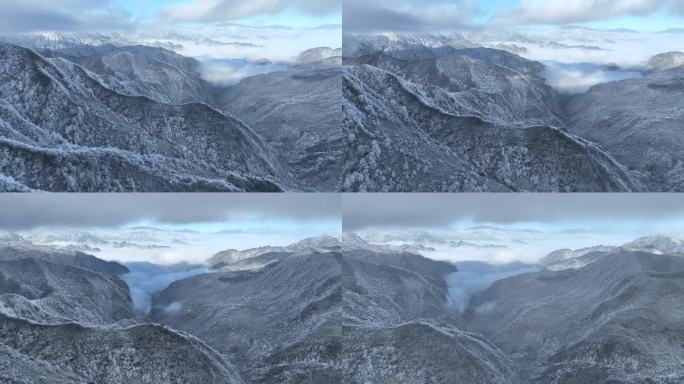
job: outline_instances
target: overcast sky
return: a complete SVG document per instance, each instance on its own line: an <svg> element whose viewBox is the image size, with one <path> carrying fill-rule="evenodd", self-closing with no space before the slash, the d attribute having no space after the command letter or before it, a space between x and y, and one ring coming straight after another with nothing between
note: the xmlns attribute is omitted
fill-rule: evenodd
<svg viewBox="0 0 684 384"><path fill-rule="evenodd" d="M321 226L333 228L340 225L340 197L334 194L305 195L301 194L1 194L0 199L0 229L9 231L30 229L47 226L62 227L120 227L130 225L149 225L194 228L238 228L242 225L252 227L297 226Z"/></svg>
<svg viewBox="0 0 684 384"><path fill-rule="evenodd" d="M481 194L399 194L367 195L347 194L343 196L343 229L365 236L375 242L412 243L415 230L427 232L454 242L464 241L466 245L454 247L448 243L426 243L433 249L421 251L422 255L439 260L456 261L476 260L499 264L514 262L534 263L552 251L564 248L575 249L598 245L622 245L643 236L664 235L684 240L684 196L677 194Z"/></svg>
<svg viewBox="0 0 684 384"><path fill-rule="evenodd" d="M77 31L103 31L118 30L129 31L136 28L169 27L179 23L192 23L203 24L219 22L224 23L229 22L260 26L281 25L291 27L315 27L327 24L339 24L341 19L341 0L147 0L53 0L49 1L35 0L0 0L0 32L5 33L14 33L56 31L72 32Z"/></svg>
<svg viewBox="0 0 684 384"><path fill-rule="evenodd" d="M679 223L684 227L684 196L677 194L397 194L367 195L345 194L343 198L343 228L351 231L372 227L406 227L445 228L456 225L489 225L558 228L591 228L601 226L619 227L624 226L642 226L644 230Z"/></svg>
<svg viewBox="0 0 684 384"><path fill-rule="evenodd" d="M662 30L670 28L684 27L684 0L485 0L427 0L423 1L403 0L344 0L344 18L343 23L345 32L393 31L402 32L429 32L500 27L516 27L557 26L576 24L605 29L626 28L641 30Z"/></svg>

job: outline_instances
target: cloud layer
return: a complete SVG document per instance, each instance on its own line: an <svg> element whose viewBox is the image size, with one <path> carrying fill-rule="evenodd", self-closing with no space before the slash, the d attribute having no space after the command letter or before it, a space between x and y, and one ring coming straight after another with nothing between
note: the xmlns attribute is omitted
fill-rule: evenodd
<svg viewBox="0 0 684 384"><path fill-rule="evenodd" d="M684 0L520 0L514 3L498 2L495 6L471 0L430 0L418 2L409 0L377 0L372 2L360 0L345 0L343 7L343 23L345 32L437 32L447 30L485 29L495 27L502 27L538 25L564 25L603 20L627 16L647 17L662 12L672 15L684 15Z"/></svg>
<svg viewBox="0 0 684 384"><path fill-rule="evenodd" d="M35 194L17 195L3 194L0 198L0 229L9 230L23 230L42 226L107 227L114 227L142 221L147 221L162 224L185 224L219 222L252 218L301 220L305 221L328 220L340 220L340 196L333 194L318 194L314 195L294 194L120 194L100 194Z"/></svg>
<svg viewBox="0 0 684 384"><path fill-rule="evenodd" d="M345 231L373 227L443 227L459 221L468 221L473 223L512 224L523 222L548 223L568 223L579 220L585 222L613 220L617 222L623 222L627 220L638 220L647 223L653 220L684 219L684 197L676 194L409 194L353 195L348 194L343 196L343 226Z"/></svg>
<svg viewBox="0 0 684 384"><path fill-rule="evenodd" d="M554 23L565 24L600 20L622 16L647 16L653 13L679 1L659 0L576 0L570 1L528 0L521 0L516 7L509 11L504 11L498 14L497 18L510 21L517 24L524 23L534 23L545 24Z"/></svg>
<svg viewBox="0 0 684 384"><path fill-rule="evenodd" d="M472 296L487 289L495 282L502 279L526 273L536 272L538 268L534 266L526 265L518 263L495 265L482 262L472 261L456 263L455 264L459 270L445 277L449 288L449 305L459 313L463 313L467 308L470 302Z"/></svg>
<svg viewBox="0 0 684 384"><path fill-rule="evenodd" d="M179 4L171 5L161 12L162 17L171 21L190 21L194 22L219 21L232 21L259 15L274 15L286 11L294 11L312 15L324 15L340 11L340 0L252 0L248 1L240 0L194 0L187 4Z"/></svg>
<svg viewBox="0 0 684 384"><path fill-rule="evenodd" d="M343 31L348 32L421 32L473 28L471 18L482 11L475 0L434 0L418 2L410 0L385 0L375 1L353 0L345 0L343 4Z"/></svg>
<svg viewBox="0 0 684 384"><path fill-rule="evenodd" d="M117 6L110 0L55 0L50 2L31 0L22 1L10 0L0 0L0 34L7 34L43 31L64 31L68 32L81 31L86 31L90 32L119 30L131 28L130 15L123 9Z"/></svg>
<svg viewBox="0 0 684 384"><path fill-rule="evenodd" d="M173 282L193 276L210 272L205 268L196 266L181 264L170 266L164 266L141 262L126 264L130 272L121 276L122 278L129 286L134 306L140 313L149 313L151 309L152 297L167 287ZM179 302L176 306L167 309L172 311L181 309Z"/></svg>

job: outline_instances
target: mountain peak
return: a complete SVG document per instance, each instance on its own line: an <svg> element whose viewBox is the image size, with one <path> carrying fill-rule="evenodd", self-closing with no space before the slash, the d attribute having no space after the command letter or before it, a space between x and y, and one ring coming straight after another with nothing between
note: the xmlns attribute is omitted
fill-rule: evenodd
<svg viewBox="0 0 684 384"><path fill-rule="evenodd" d="M444 34L406 34L391 32L386 33L364 34L345 34L343 37L343 50L344 56L361 56L381 52L389 52L419 50L449 47L456 49L474 47L475 45L461 35L456 33Z"/></svg>
<svg viewBox="0 0 684 384"><path fill-rule="evenodd" d="M308 49L299 54L296 60L299 63L305 64L310 63L317 62L336 57L342 56L342 49L340 48L335 49L328 47L318 47L314 48Z"/></svg>
<svg viewBox="0 0 684 384"><path fill-rule="evenodd" d="M684 52L676 51L672 51L659 54L652 57L648 62L648 66L656 70L665 70L675 68L684 65Z"/></svg>
<svg viewBox="0 0 684 384"><path fill-rule="evenodd" d="M645 250L651 252L671 254L684 253L684 241L665 235L653 235L651 236L647 236L641 237L631 242L624 244L623 247L633 249Z"/></svg>

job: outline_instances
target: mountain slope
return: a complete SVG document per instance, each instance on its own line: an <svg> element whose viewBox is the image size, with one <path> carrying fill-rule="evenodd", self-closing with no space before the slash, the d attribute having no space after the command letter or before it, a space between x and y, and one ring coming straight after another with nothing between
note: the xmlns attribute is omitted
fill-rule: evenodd
<svg viewBox="0 0 684 384"><path fill-rule="evenodd" d="M28 258L65 266L73 266L82 268L96 272L117 276L129 271L126 267L118 263L99 259L91 255L81 252L36 245L31 243L23 241L19 243L0 244L0 261L8 261Z"/></svg>
<svg viewBox="0 0 684 384"><path fill-rule="evenodd" d="M562 114L557 95L546 83L542 75L545 67L541 64L504 51L484 48L468 48L462 49L442 48L425 51L420 58L401 58L406 55L412 56L414 51L396 51L389 54L379 54L345 58L343 64L353 66L368 65L390 72L402 79L419 85L426 101L451 114L476 116L484 120L513 127L522 127L536 125L545 125L557 127L562 125Z"/></svg>
<svg viewBox="0 0 684 384"><path fill-rule="evenodd" d="M72 322L87 325L96 325L109 324L135 316L128 288L124 282L116 277L72 266L64 266L29 258L7 261L0 261L0 312L16 317L47 324Z"/></svg>
<svg viewBox="0 0 684 384"><path fill-rule="evenodd" d="M211 104L211 94L209 84L201 78L200 69L200 63L195 59L182 56L161 48L136 45L101 49L96 54L75 56L69 55L69 51L41 51L45 57L56 58L62 58L80 65L89 71L97 75L98 80L106 87L122 94L133 96L145 96L158 102L170 104L203 103Z"/></svg>
<svg viewBox="0 0 684 384"><path fill-rule="evenodd" d="M418 57L426 55L430 55L435 48L463 48L472 47L475 45L458 34L441 35L435 34L413 34L385 33L365 34L345 33L343 36L343 56L348 57L361 56L379 53L395 54L395 52L402 52L402 56L406 57L406 54L410 52L412 57Z"/></svg>
<svg viewBox="0 0 684 384"><path fill-rule="evenodd" d="M672 52L667 52L656 55L651 58L648 62L648 66L656 70L665 70L675 68L684 65L684 52L674 51Z"/></svg>
<svg viewBox="0 0 684 384"><path fill-rule="evenodd" d="M218 252L205 262L211 269L229 271L233 270L252 269L243 267L250 264L259 268L271 263L288 257L296 253L300 254L313 252L339 250L342 244L338 237L330 235L322 235L314 237L307 238L286 246L264 246L242 250L230 249Z"/></svg>
<svg viewBox="0 0 684 384"><path fill-rule="evenodd" d="M23 361L28 371L12 373L26 377L35 374L34 367L58 369L65 376L79 378L65 383L97 382L102 383L173 383L204 382L235 384L242 382L231 366L227 364L214 352L198 340L157 325L139 325L124 329L88 328L74 324L42 325L0 314L0 344L12 350L11 355L19 354L31 358L30 362Z"/></svg>
<svg viewBox="0 0 684 384"><path fill-rule="evenodd" d="M255 383L311 383L327 381L339 382L341 377L335 359L339 352L341 332L339 311L342 285L340 255L334 252L311 252L292 255L256 271L245 271L210 273L175 282L155 297L151 315L153 319L198 336L216 349L230 357L246 378Z"/></svg>
<svg viewBox="0 0 684 384"><path fill-rule="evenodd" d="M0 44L0 57L5 64L0 69L0 154L0 173L30 188L54 191L96 191L239 190L274 191L283 188L274 181L282 176L266 147L252 131L240 121L203 104L167 105L142 97L124 96L103 86L79 66L62 59L50 62L30 50L7 44Z"/></svg>
<svg viewBox="0 0 684 384"><path fill-rule="evenodd" d="M128 287L116 274L128 271L125 267L76 252L69 252L31 244L19 237L3 235L6 241L19 242L21 247L11 244L0 250L0 381L34 383L79 383L90 382L113 383L173 383L197 382L242 383L234 368L219 355L197 339L154 324L140 324L147 320L135 312Z"/></svg>
<svg viewBox="0 0 684 384"><path fill-rule="evenodd" d="M236 85L219 91L216 97L219 108L242 119L272 146L282 161L302 185L303 189L321 191L339 191L341 181L342 165L346 150L341 123L340 103L342 99L341 88L341 72L338 64L328 65L318 62L295 67L287 71L275 72L246 78Z"/></svg>
<svg viewBox="0 0 684 384"><path fill-rule="evenodd" d="M529 377L531 383L587 383L604 382L627 383L669 383L684 379L684 345L682 317L684 307L680 299L684 291L684 258L670 255L658 255L644 252L618 250L601 255L591 263L581 268L555 272L545 271L521 275L496 282L493 286L475 297L466 317L470 329L480 332L510 355L519 366L524 377Z"/></svg>
<svg viewBox="0 0 684 384"><path fill-rule="evenodd" d="M450 319L447 303L449 290L443 276L456 271L452 264L430 260L414 254L398 252L378 252L360 248L356 248L345 252L345 277L346 287L343 297L343 332L344 338L341 361L351 382L395 383L400 382L433 383L452 382L485 383L518 383L517 375L509 359L496 347L479 336L459 330Z"/></svg>
<svg viewBox="0 0 684 384"><path fill-rule="evenodd" d="M600 145L619 161L631 170L642 174L648 191L684 191L684 131L680 130L684 122L684 113L681 107L684 94L684 66L669 70L654 72L642 78L605 83L592 87L588 92L571 97L566 107L568 118L568 128L573 132Z"/></svg>
<svg viewBox="0 0 684 384"><path fill-rule="evenodd" d="M406 80L384 70L368 65L346 67L343 83L345 123L352 149L345 171L345 190L398 191L468 191L494 190L533 191L624 191L637 190L641 187L620 165L596 145L556 128L540 125L521 128L494 123L476 116L455 114L444 110L429 95L428 87Z"/></svg>
<svg viewBox="0 0 684 384"><path fill-rule="evenodd" d="M155 319L200 336L214 347L230 356L246 378L255 383L288 382L330 382L353 383L361 382L388 383L408 380L414 382L441 382L448 377L475 383L517 383L510 361L494 346L475 335L463 332L448 323L447 286L442 276L454 271L454 267L447 263L433 261L414 254L394 252L377 252L356 247L353 251L314 251L250 253L222 261L228 266L266 257L275 258L258 270L211 273L176 282L157 296L152 314Z"/></svg>

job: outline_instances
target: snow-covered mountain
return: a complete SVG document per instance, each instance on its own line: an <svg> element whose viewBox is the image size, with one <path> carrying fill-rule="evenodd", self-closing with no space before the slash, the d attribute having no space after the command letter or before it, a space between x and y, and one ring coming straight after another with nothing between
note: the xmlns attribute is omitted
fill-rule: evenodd
<svg viewBox="0 0 684 384"><path fill-rule="evenodd" d="M594 262L600 258L617 253L631 251L646 252L654 254L680 255L684 254L684 241L664 235L655 235L651 236L645 236L619 246L609 246L601 245L572 250L573 249L562 249L554 251L539 260L539 264L550 270L555 271L580 268Z"/></svg>
<svg viewBox="0 0 684 384"><path fill-rule="evenodd" d="M344 59L345 67L343 80L345 128L349 140L350 160L345 167L343 190L354 191L627 191L640 189L640 184L631 174L600 147L558 127L560 108L553 92L538 75L539 65L501 51L486 49L460 49L446 48L425 59L398 59L380 55Z"/></svg>
<svg viewBox="0 0 684 384"><path fill-rule="evenodd" d="M8 316L26 319L36 323L50 324L71 322L91 326L110 324L134 317L133 308L126 284L116 276L89 270L76 265L62 265L32 257L24 257L6 261L4 257L0 264L0 312ZM2 254L9 251L6 249L1 249Z"/></svg>
<svg viewBox="0 0 684 384"><path fill-rule="evenodd" d="M269 73L246 78L236 85L217 91L217 104L219 108L233 115L237 116L264 138L284 165L300 183L302 189L321 191L339 191L341 184L342 167L347 156L347 148L342 127L342 117L340 109L342 99L341 82L342 74L338 62L316 61L290 68L289 70ZM307 54L306 56L319 55L319 53Z"/></svg>
<svg viewBox="0 0 684 384"><path fill-rule="evenodd" d="M396 52L408 51L417 54L430 52L432 48L439 48L448 47L457 49L472 47L476 46L461 35L455 33L451 34L406 34L387 32L385 33L364 34L346 33L343 36L343 55L347 57L370 55L380 53L386 53L391 55Z"/></svg>
<svg viewBox="0 0 684 384"><path fill-rule="evenodd" d="M684 259L678 251L683 242L661 236L645 237L616 248L600 246L575 251L563 250L550 254L549 263L591 258L590 262L563 270L531 270L513 277L502 276L492 286L474 294L461 312L453 310L451 286L461 279L477 279L471 273L447 262L431 260L396 246L370 244L359 235L348 233L341 237L329 235L306 239L286 247L264 247L243 251L232 250L220 257L225 264L216 270L175 281L153 296L149 316L135 311L128 286L119 277L127 268L86 255L88 263L61 248L34 245L19 235L6 234L0 258L0 381L48 382L40 376L48 373L52 383L102 382L147 382L300 383L304 380L339 382L450 382L455 379L470 383L592 383L605 381L669 383L684 378L680 297L684 294ZM446 242L449 236L411 231L412 238ZM461 231L475 236L504 231L484 226ZM387 232L375 237L393 241ZM260 264L257 268L242 268L246 263Z"/></svg>
<svg viewBox="0 0 684 384"><path fill-rule="evenodd" d="M1 36L0 41L6 42L39 51L52 51L61 53L70 56L88 56L108 51L114 49L119 46L130 45L134 44L130 39L126 38L119 33L113 32L105 32L99 33L95 32L62 33L58 32L46 32L42 33L37 33Z"/></svg>
<svg viewBox="0 0 684 384"><path fill-rule="evenodd" d="M684 309L681 298L684 293L684 258L674 255L661 255L639 251L620 250L611 252L580 268L558 271L544 271L525 274L500 280L473 299L464 320L469 330L480 333L509 355L527 383L548 383L643 382L666 383L681 381L684 377L681 313Z"/></svg>
<svg viewBox="0 0 684 384"><path fill-rule="evenodd" d="M284 189L279 182L283 176L267 147L253 131L238 119L204 104L169 105L145 98L123 95L106 87L82 67L63 59L50 61L28 49L2 43L0 49L3 64L0 68L0 154L0 173L30 188L55 191L155 191L206 190L223 191L246 190L276 191Z"/></svg>
<svg viewBox="0 0 684 384"><path fill-rule="evenodd" d="M286 246L265 246L241 250L233 249L225 250L217 253L207 260L206 263L210 269L228 271L260 269L273 263L275 263L295 253L309 253L315 251L328 251L339 250L343 243L338 237L331 235L322 235L315 237L307 238Z"/></svg>
<svg viewBox="0 0 684 384"><path fill-rule="evenodd" d="M539 263L550 270L559 270L579 268L596 260L594 257L584 257L592 254L597 255L614 250L615 246L606 246L600 245L573 250L571 249L562 249L551 252L546 256L539 260Z"/></svg>
<svg viewBox="0 0 684 384"><path fill-rule="evenodd" d="M340 276L343 266L338 252L310 252L299 254L292 253L268 267L255 271L220 272L201 275L175 282L155 297L151 315L153 319L197 336L221 353L230 356L247 382L280 383L297 383L307 379L313 382L341 380L339 364L335 357L339 353L341 332L339 314L343 281Z"/></svg>
<svg viewBox="0 0 684 384"><path fill-rule="evenodd" d="M344 191L635 191L678 191L683 188L679 130L682 68L677 53L671 52L656 56L650 64L656 71L640 68L627 74L614 63L598 71L611 72L604 83L594 86L584 93L565 95L550 87L549 71L557 64L535 62L500 49L478 48L429 39L421 35L345 35L343 85L343 115L351 154L344 171ZM576 36L600 36L596 31L576 31ZM573 64L562 64L563 71L573 72ZM538 41L521 34L516 41ZM592 69L599 64L585 64Z"/></svg>
<svg viewBox="0 0 684 384"><path fill-rule="evenodd" d="M602 84L592 87L588 92L576 95L569 100L565 109L568 117L567 127L572 132L601 146L618 161L634 173L639 175L648 191L684 191L684 131L680 130L684 122L684 111L681 100L684 96L684 67L680 67L651 73L642 78L624 80Z"/></svg>
<svg viewBox="0 0 684 384"><path fill-rule="evenodd" d="M196 338L156 324L143 324L126 327L103 327L93 328L71 323L54 325L37 324L25 319L0 314L0 367L0 379L7 382L19 382L73 384L88 382L115 384L124 382L131 383L164 383L207 382L233 384L243 383L233 366L225 362L220 355Z"/></svg>
<svg viewBox="0 0 684 384"><path fill-rule="evenodd" d="M128 272L127 268L115 262L101 260L89 254L62 248L34 244L26 241L0 244L0 261L10 261L28 258L65 266L75 266L101 273L115 275L119 275Z"/></svg>
<svg viewBox="0 0 684 384"><path fill-rule="evenodd" d="M137 45L129 46L100 48L96 54L76 56L69 55L67 51L39 51L47 57L60 57L80 65L94 74L103 85L119 93L132 96L144 96L156 101L169 104L203 103L211 104L211 94L210 85L202 78L200 70L200 62L195 59L182 56L167 50L159 48Z"/></svg>
<svg viewBox="0 0 684 384"><path fill-rule="evenodd" d="M647 251L652 253L673 254L684 254L684 241L667 236L661 235L655 235L653 236L645 236L623 245L624 248L630 248L630 249Z"/></svg>
<svg viewBox="0 0 684 384"><path fill-rule="evenodd" d="M157 324L153 324L135 313L129 289L119 275L128 271L124 266L101 260L89 255L34 245L24 239L14 239L0 248L0 381L4 382L73 384L87 382L116 383L127 382L136 383L201 382L242 383L239 375L232 365L198 339Z"/></svg>
<svg viewBox="0 0 684 384"><path fill-rule="evenodd" d="M665 70L675 68L684 65L684 52L674 51L672 52L667 52L659 54L654 56L648 61L648 65L652 68L656 70Z"/></svg>
<svg viewBox="0 0 684 384"><path fill-rule="evenodd" d="M299 54L296 60L297 63L305 64L318 62L333 58L342 57L342 49L340 48L320 47L308 49Z"/></svg>
<svg viewBox="0 0 684 384"><path fill-rule="evenodd" d="M465 331L449 320L449 312L447 308L448 290L444 276L455 271L455 267L449 263L433 261L414 254L355 249L342 253L348 265L345 272L348 287L343 296L343 326L344 334L341 360L354 382L386 382L431 380L435 382L502 383L520 383L518 376L509 359L495 346L477 335Z"/></svg>
<svg viewBox="0 0 684 384"><path fill-rule="evenodd" d="M198 335L219 351L232 354L244 378L257 382L297 382L301 377L352 382L388 382L426 375L435 378L458 377L469 382L484 383L494 380L505 383L517 382L509 361L497 348L478 337L443 322L447 320L447 287L441 276L456 269L450 264L430 260L414 254L394 252L384 253L362 248L339 252L336 238L303 240L302 244L324 244L335 248L293 252L269 252L251 255L236 262L275 256L279 258L266 267L255 270L227 271L203 275L176 282L159 294L155 300L152 317L175 327ZM436 348L450 353L432 353ZM468 368L457 362L469 361Z"/></svg>
<svg viewBox="0 0 684 384"><path fill-rule="evenodd" d="M0 150L5 155L0 163L0 190L15 191L41 190L62 191L277 191L285 190L336 191L340 188L344 148L339 107L341 98L339 62L341 51L327 48L315 48L301 53L299 62L273 65L278 71L246 78L235 86L223 86L206 81L207 64L158 47L139 45L140 38L127 39L119 35L41 34L3 39L22 45L0 42L0 54L5 65L0 69Z"/></svg>

